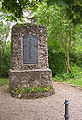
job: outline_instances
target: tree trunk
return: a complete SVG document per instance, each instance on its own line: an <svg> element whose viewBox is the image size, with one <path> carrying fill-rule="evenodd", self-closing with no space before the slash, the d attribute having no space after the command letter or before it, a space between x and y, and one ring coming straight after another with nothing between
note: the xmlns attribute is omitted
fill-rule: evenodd
<svg viewBox="0 0 82 120"><path fill-rule="evenodd" d="M68 46L67 53L67 61L66 65L67 73L71 73L71 71L69 61L69 48Z"/></svg>
<svg viewBox="0 0 82 120"><path fill-rule="evenodd" d="M71 31L70 29L69 36L69 44L67 48L67 60L66 65L67 73L71 73L70 65L69 60L69 52L71 44L72 39L71 36Z"/></svg>

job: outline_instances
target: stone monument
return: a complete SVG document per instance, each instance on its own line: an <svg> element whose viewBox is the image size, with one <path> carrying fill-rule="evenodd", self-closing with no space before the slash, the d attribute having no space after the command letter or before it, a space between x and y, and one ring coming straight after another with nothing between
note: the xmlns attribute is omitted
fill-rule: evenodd
<svg viewBox="0 0 82 120"><path fill-rule="evenodd" d="M32 24L30 23L25 23L27 24L14 25L12 28L12 33L11 50L11 62L10 77L10 91L12 96L16 97L31 98L35 98L44 96L48 96L55 93L54 92L52 85L52 73L50 69L48 67L48 56L47 39L47 34L46 29L44 26Z"/></svg>

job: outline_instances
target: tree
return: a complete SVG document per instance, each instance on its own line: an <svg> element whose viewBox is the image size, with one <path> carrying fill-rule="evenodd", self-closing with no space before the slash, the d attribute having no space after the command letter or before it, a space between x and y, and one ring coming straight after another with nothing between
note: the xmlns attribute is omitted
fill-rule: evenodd
<svg viewBox="0 0 82 120"><path fill-rule="evenodd" d="M4 23L6 24L2 23L6 21L4 21L2 22L1 20L0 25L0 48L2 48L3 53L6 45L7 38L9 34L10 28L9 29L9 24L7 23L8 24Z"/></svg>
<svg viewBox="0 0 82 120"><path fill-rule="evenodd" d="M82 1L80 0L47 0L47 2L48 6L56 4L58 4L58 5L63 7L64 8L65 8L67 16L70 18L68 19L71 19L73 24L76 25L74 24L81 23L82 11Z"/></svg>
<svg viewBox="0 0 82 120"><path fill-rule="evenodd" d="M9 18L9 17L13 20L17 21L17 19L22 20L23 16L24 18L23 14L24 12L29 10L32 9L30 10L34 10L38 7L37 3L38 4L42 1L40 0L2 0L1 2L1 6L2 12L7 13L7 17Z"/></svg>
<svg viewBox="0 0 82 120"><path fill-rule="evenodd" d="M7 39L9 34L10 29L8 24L5 23L5 25L1 20L0 25L0 69L1 73L4 73L4 69L2 68L5 68L5 59L8 59L6 58L5 57L5 52L7 43ZM8 57L8 56L7 55L7 57ZM7 64L8 64L8 63L7 62Z"/></svg>
<svg viewBox="0 0 82 120"><path fill-rule="evenodd" d="M11 58L11 42L8 40L6 43L5 50L4 48L4 53L2 53L2 48L0 46L0 77L8 77L9 75L10 64ZM4 57L3 58L3 56L4 56Z"/></svg>
<svg viewBox="0 0 82 120"><path fill-rule="evenodd" d="M54 5L47 7L46 3L44 3L40 6L39 7L36 13L35 14L35 18L37 18L37 23L45 25L47 27L48 35L48 41L54 41L52 40L57 41L58 41L58 45L59 43L61 46L61 50L64 50L65 51L66 61L66 67L67 73L70 73L71 71L69 61L69 53L71 45L72 44L73 44L75 40L74 25L72 21L72 20L69 19L69 17L67 17L67 11L66 13L65 9L62 8L57 5L54 6ZM57 42L53 42L55 43ZM59 42L60 41L60 44Z"/></svg>
<svg viewBox="0 0 82 120"><path fill-rule="evenodd" d="M67 16L69 16L70 20L71 18L74 24L81 21L80 20L81 16L80 18L82 12L82 8L81 6L82 2L81 0L1 0L2 4L1 9L2 7L3 12L7 13L6 12L12 13L11 14L10 18L11 16L12 18L12 19L16 20L16 18L18 18L22 19L23 17L23 13L24 11L28 11L30 9L35 11L38 7L42 1L45 2L43 1L47 2L48 6L55 4L59 4L57 5L61 6L66 9L67 13Z"/></svg>

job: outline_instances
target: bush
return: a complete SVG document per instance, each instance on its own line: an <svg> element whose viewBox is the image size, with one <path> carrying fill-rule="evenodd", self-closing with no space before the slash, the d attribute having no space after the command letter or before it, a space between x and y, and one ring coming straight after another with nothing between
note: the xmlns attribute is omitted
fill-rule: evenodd
<svg viewBox="0 0 82 120"><path fill-rule="evenodd" d="M5 48L4 52L3 53L1 47L0 50L0 77L8 77L9 75L10 64L11 54L11 43L12 42L8 41Z"/></svg>
<svg viewBox="0 0 82 120"><path fill-rule="evenodd" d="M59 74L55 75L56 76L52 79L55 81L67 81L73 79L77 80L76 79L78 80L79 78L79 80L82 79L82 71L81 67L77 67L76 65L72 66L71 65L71 69L72 73L67 73L63 72Z"/></svg>
<svg viewBox="0 0 82 120"><path fill-rule="evenodd" d="M73 50L71 51L70 52L70 62L73 64L75 64L79 67L81 67L82 63L82 54L81 53L77 53Z"/></svg>
<svg viewBox="0 0 82 120"><path fill-rule="evenodd" d="M52 48L53 49L49 48L48 52L49 62L49 67L52 71L52 75L55 76L57 74L59 74L65 71L66 71L65 65L66 63L65 59L65 55L64 51L56 51Z"/></svg>
<svg viewBox="0 0 82 120"><path fill-rule="evenodd" d="M79 79L82 75L82 68L77 66L76 64L75 64L71 66L72 74L74 77L74 78L78 78L79 76Z"/></svg>
<svg viewBox="0 0 82 120"><path fill-rule="evenodd" d="M71 74L73 73L66 73L62 72L64 73L58 74L55 76L55 80L59 81L57 80L61 81L65 81L73 78L75 77Z"/></svg>

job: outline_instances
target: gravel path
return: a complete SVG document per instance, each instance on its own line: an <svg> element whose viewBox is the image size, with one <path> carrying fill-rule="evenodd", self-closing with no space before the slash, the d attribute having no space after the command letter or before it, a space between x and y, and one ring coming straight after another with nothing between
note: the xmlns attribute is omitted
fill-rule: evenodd
<svg viewBox="0 0 82 120"><path fill-rule="evenodd" d="M47 97L35 99L34 100L30 99L19 99L11 97L11 96L7 91L8 87L9 86L5 85L1 87L0 88L0 120L64 120L64 100L67 99L68 99L70 103L69 105L69 109L70 119L68 120L82 120L82 90L65 84L63 83L54 82L53 85L55 89L55 95Z"/></svg>

